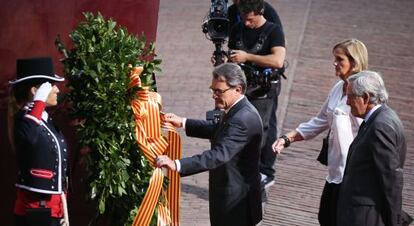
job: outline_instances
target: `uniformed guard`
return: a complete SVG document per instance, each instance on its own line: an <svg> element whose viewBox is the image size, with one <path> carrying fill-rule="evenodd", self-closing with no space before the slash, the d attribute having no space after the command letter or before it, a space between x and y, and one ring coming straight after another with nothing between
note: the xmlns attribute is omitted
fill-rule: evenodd
<svg viewBox="0 0 414 226"><path fill-rule="evenodd" d="M69 225L66 200L68 159L67 146L64 138L44 108L57 105L57 97L59 90L55 83L64 81L63 77L55 75L51 57L36 57L38 58L17 59L17 78L9 82L12 86L12 95L15 99L15 104L18 110L15 114L11 114L9 121L11 136L16 153L18 169L17 176L17 196L14 209L17 226L28 226L38 225L44 226Z"/></svg>

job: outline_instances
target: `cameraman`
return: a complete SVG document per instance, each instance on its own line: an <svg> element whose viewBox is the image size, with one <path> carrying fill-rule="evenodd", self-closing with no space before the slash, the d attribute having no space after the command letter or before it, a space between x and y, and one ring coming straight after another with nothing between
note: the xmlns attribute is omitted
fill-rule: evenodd
<svg viewBox="0 0 414 226"><path fill-rule="evenodd" d="M286 53L284 33L281 26L277 25L266 20L263 15L265 6L263 0L239 0L238 7L240 13L241 21L233 26L230 32L228 46L232 51L229 57L229 61L240 64L245 65L244 70L247 77L252 76L253 71L257 71L262 72L266 69L276 70L283 67ZM262 119L264 130L261 154L260 169L262 177L261 184L264 189L274 184L274 177L275 171L273 168L276 156L271 147L272 143L277 138L276 117L276 113L278 96L280 89L280 79L271 83L270 89L258 85L248 84L246 95L251 103L256 107Z"/></svg>

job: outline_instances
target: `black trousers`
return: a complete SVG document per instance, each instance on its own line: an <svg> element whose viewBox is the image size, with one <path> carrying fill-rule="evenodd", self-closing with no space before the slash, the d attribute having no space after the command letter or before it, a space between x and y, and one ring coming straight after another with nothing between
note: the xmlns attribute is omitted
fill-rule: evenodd
<svg viewBox="0 0 414 226"><path fill-rule="evenodd" d="M335 226L336 224L337 205L338 197L340 186L340 184L338 184L330 183L326 182L321 196L319 211L318 215L318 219L321 226Z"/></svg>
<svg viewBox="0 0 414 226"><path fill-rule="evenodd" d="M274 178L275 170L273 167L275 163L276 159L276 154L273 152L272 147L273 142L277 139L277 123L276 112L278 104L278 96L280 92L280 81L277 83L273 83L271 87L270 91L268 91L265 97L257 97L247 96L249 100L255 107L258 111L261 117L264 131L263 135L262 144L260 164L260 172L273 179Z"/></svg>
<svg viewBox="0 0 414 226"><path fill-rule="evenodd" d="M50 225L45 225L43 221L41 222L36 222L36 220L30 219L28 217L24 216L15 216L15 220L16 226L60 226L60 221L61 219L50 217Z"/></svg>

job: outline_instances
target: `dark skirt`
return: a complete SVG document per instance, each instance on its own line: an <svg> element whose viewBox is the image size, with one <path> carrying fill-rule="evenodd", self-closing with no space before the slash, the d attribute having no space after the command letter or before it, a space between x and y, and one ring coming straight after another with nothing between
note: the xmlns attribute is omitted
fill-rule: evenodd
<svg viewBox="0 0 414 226"><path fill-rule="evenodd" d="M340 187L340 184L338 184L330 183L326 182L321 196L319 211L318 215L318 219L321 226L336 226L336 216L338 196Z"/></svg>

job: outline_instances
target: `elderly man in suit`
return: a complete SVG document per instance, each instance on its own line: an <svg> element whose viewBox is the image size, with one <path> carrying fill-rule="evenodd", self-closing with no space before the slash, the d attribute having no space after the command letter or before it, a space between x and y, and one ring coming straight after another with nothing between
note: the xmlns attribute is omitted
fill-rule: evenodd
<svg viewBox="0 0 414 226"><path fill-rule="evenodd" d="M407 221L407 216L402 210L403 169L406 152L406 144L403 126L397 114L385 104L388 96L383 80L378 73L371 71L363 71L348 78L347 93L347 104L351 106L351 114L364 120L360 127L359 132L350 146L343 180L339 195L337 214L337 220L338 226L393 226L406 225L402 222Z"/></svg>
<svg viewBox="0 0 414 226"><path fill-rule="evenodd" d="M211 149L193 156L174 161L165 156L158 156L156 165L180 172L181 177L203 172L209 170L209 204L211 225L220 226L250 226L255 225L261 221L262 215L259 165L260 151L263 129L262 122L256 109L252 106L244 95L246 88L246 79L242 69L235 63L226 63L216 67L213 72L212 82L210 88L213 94L216 108L223 109L225 113L219 123L203 120L185 119L170 113L166 114L166 119L177 127L184 127L187 135L211 140Z"/></svg>

